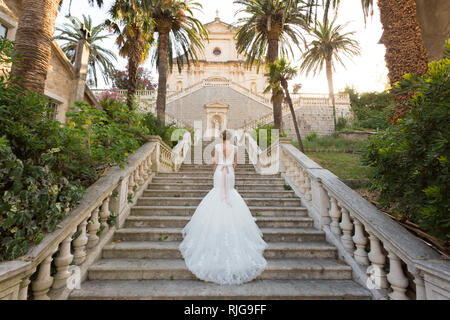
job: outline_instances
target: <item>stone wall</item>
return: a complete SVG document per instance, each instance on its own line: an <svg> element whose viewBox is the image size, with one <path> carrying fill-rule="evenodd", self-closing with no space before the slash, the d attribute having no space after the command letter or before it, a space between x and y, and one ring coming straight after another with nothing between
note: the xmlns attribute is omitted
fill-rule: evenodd
<svg viewBox="0 0 450 320"><path fill-rule="evenodd" d="M321 136L330 135L334 132L333 111L331 106L304 105L296 108L296 116L302 138L303 138L312 133L316 133ZM283 117L283 128L289 138L296 139L296 135L291 114L289 113ZM349 106L341 105L336 105L336 112L337 118L342 117L351 120L353 116Z"/></svg>
<svg viewBox="0 0 450 320"><path fill-rule="evenodd" d="M45 94L53 101L58 104L58 109L56 115L56 119L62 122L65 122L65 114L68 110L69 106L73 104L73 93L75 74L69 60L65 61L64 57L62 57L58 47L53 46L52 51L52 55L46 81Z"/></svg>
<svg viewBox="0 0 450 320"><path fill-rule="evenodd" d="M271 111L271 108L244 95L229 87L204 87L181 98L167 104L167 111L177 118L192 126L195 120L203 120L203 129L206 129L206 114L204 106L210 103L219 102L230 106L227 117L228 128L238 128L243 126L247 123L260 118Z"/></svg>
<svg viewBox="0 0 450 320"><path fill-rule="evenodd" d="M76 87L76 75L75 70L72 64L55 41L52 42L52 55L45 85L45 94L50 100L56 104L57 108L55 116L58 121L65 122L66 118L65 115L71 105L73 106ZM9 28L7 37L11 40L15 40L15 35L18 25L17 25L21 10L21 0L0 0L0 22ZM97 102L93 94L89 92L89 88L86 86L83 100L94 106ZM10 66L8 65L0 65L0 72L10 72Z"/></svg>
<svg viewBox="0 0 450 320"><path fill-rule="evenodd" d="M217 103L224 104L229 106L227 117L227 127L231 129L236 129L261 118L266 115L271 113L273 109L229 87L204 87L176 100L172 101L167 104L167 112L176 118L193 127L195 120L201 120L204 131L206 128L206 116L205 105ZM314 104L308 105L295 106L297 118L300 127L301 133L304 136L314 132L320 135L331 135L334 131L333 113L331 105L327 106ZM286 113L283 118L283 127L287 135L291 138L295 138L295 131L290 113ZM341 104L343 105L336 105L336 110L337 118L342 117L351 120L353 116L349 105Z"/></svg>

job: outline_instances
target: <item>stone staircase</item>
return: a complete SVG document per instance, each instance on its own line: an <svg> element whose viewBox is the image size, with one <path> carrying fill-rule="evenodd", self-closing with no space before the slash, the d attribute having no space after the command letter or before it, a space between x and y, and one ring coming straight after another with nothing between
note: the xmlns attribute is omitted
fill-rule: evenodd
<svg viewBox="0 0 450 320"><path fill-rule="evenodd" d="M280 175L262 176L257 173L246 157L246 164L239 164L236 171L236 187L254 215L268 245L264 253L268 263L266 270L254 281L240 285L219 285L198 280L186 267L178 248L182 238L181 232L202 199L213 186L212 166L203 164L183 164L178 173L158 173L133 208L123 227L115 232L113 242L103 247L102 258L88 269L88 279L81 284L81 289L72 291L70 299L371 299L369 291L353 281L351 268L337 258L337 249L326 242L324 233L314 228L312 220L294 192L286 188L284 179Z"/></svg>

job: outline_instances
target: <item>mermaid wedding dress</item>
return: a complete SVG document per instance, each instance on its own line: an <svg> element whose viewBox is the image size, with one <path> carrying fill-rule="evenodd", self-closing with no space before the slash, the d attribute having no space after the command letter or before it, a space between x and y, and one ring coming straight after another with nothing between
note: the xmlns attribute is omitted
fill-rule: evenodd
<svg viewBox="0 0 450 320"><path fill-rule="evenodd" d="M265 269L267 262L263 256L263 252L267 246L266 242L262 239L262 233L256 224L247 205L235 188L235 178L233 166L234 155L237 151L237 147L233 146L231 154L227 155L227 160L223 155L223 144L216 144L215 151L218 156L217 166L214 175L214 185L198 206L191 219L182 231L183 239L179 247L188 269L200 279L220 284L239 284L253 280Z"/></svg>

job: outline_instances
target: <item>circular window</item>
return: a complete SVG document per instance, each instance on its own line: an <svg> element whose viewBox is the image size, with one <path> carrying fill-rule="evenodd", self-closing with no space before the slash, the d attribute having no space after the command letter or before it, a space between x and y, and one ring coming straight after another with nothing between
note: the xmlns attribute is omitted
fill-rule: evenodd
<svg viewBox="0 0 450 320"><path fill-rule="evenodd" d="M213 52L214 55L219 56L221 54L221 50L219 48L215 48Z"/></svg>

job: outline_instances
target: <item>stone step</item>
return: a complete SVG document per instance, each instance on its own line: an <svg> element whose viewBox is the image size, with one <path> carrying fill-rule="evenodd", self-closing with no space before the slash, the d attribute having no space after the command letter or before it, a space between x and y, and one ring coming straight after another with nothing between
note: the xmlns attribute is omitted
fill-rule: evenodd
<svg viewBox="0 0 450 320"><path fill-rule="evenodd" d="M204 197L211 189L197 190L196 191L190 190L174 190L154 189L144 190L143 196L146 197L196 197ZM239 191L240 194L244 199L249 198L267 197L282 198L292 198L297 197L294 191L288 191L256 190L248 190L244 191Z"/></svg>
<svg viewBox="0 0 450 320"><path fill-rule="evenodd" d="M187 197L183 198L173 197L140 197L137 201L137 206L149 206L153 205L166 206L198 206L203 198L199 197ZM245 201L248 206L253 206L290 207L301 206L301 200L298 198L246 198Z"/></svg>
<svg viewBox="0 0 450 320"><path fill-rule="evenodd" d="M125 228L151 227L156 228L182 228L190 221L191 217L187 216L130 216L126 219ZM256 221L257 225L261 228L268 227L272 227L279 228L283 227L287 228L306 227L313 227L313 219L309 217L276 217L268 216L266 217L258 217Z"/></svg>
<svg viewBox="0 0 450 320"><path fill-rule="evenodd" d="M174 173L169 173L167 174L185 173L189 173L208 174L213 174L213 170L211 166L210 168L199 169L193 170L188 168L184 169L180 169L178 172ZM235 174L252 174L259 175L255 169L243 169L238 166L235 171ZM159 173L157 174L161 174L163 173Z"/></svg>
<svg viewBox="0 0 450 320"><path fill-rule="evenodd" d="M213 185L213 180L209 179L207 183L171 183L159 182L157 183L153 181L148 185L148 190L154 189L177 190L208 190L212 189ZM272 185L268 184L262 184L248 183L246 184L236 184L235 187L239 192L249 190L270 190L281 191L286 190L285 184L276 184Z"/></svg>
<svg viewBox="0 0 450 320"><path fill-rule="evenodd" d="M197 280L196 276L188 270L183 259L103 259L88 268L88 280ZM352 269L343 263L335 259L301 258L303 259L268 259L266 269L255 279L270 280L295 279L295 280L308 279L319 279L350 280L352 277Z"/></svg>
<svg viewBox="0 0 450 320"><path fill-rule="evenodd" d="M191 171L199 169L208 169L212 170L213 166L212 164L187 164L183 163L180 169L183 170L189 169ZM256 169L255 168L253 165L254 164L238 164L237 169L252 170Z"/></svg>
<svg viewBox="0 0 450 320"><path fill-rule="evenodd" d="M135 216L189 216L193 214L198 206L133 206L131 209L131 214ZM280 207L258 206L248 206L253 216L257 217L260 216L307 216L307 209L304 207Z"/></svg>
<svg viewBox="0 0 450 320"><path fill-rule="evenodd" d="M157 178L175 178L180 179L193 178L197 178L212 179L213 177L213 173L211 172L198 172L193 171L191 172L165 173L159 173L154 177ZM267 178L281 178L281 174L269 175L263 175L265 176L260 175L255 172L256 173L235 173L235 178L237 179L254 178L258 178L262 177Z"/></svg>
<svg viewBox="0 0 450 320"><path fill-rule="evenodd" d="M170 183L187 184L194 183L199 184L212 183L213 179L212 178L200 177L181 178L173 177L159 177L157 176L153 178L152 183ZM252 178L235 178L235 184L239 186L240 185L253 184L284 185L285 183L284 178L267 178L263 176L256 176Z"/></svg>
<svg viewBox="0 0 450 320"><path fill-rule="evenodd" d="M120 240L121 241L181 241L182 239L181 228L143 228L125 228L117 230L114 235L114 241ZM281 242L279 241L294 242L321 241L325 240L324 232L311 228L260 228L263 234L263 239L267 242Z"/></svg>
<svg viewBox="0 0 450 320"><path fill-rule="evenodd" d="M97 300L112 299L119 300L186 299L196 299L200 300L211 299L280 299L284 300L313 299L342 299L370 299L370 292L351 280L257 280L239 285L230 285L222 286L217 284L194 280L91 280L83 283L80 289L74 289L69 298L82 300L93 299Z"/></svg>
<svg viewBox="0 0 450 320"><path fill-rule="evenodd" d="M107 245L103 248L103 258L110 259L128 258L141 259L146 259L150 258L159 259L175 259L183 258L179 249L180 242L168 241L127 241L123 242L114 242ZM264 258L274 258L278 259L285 258L337 258L337 251L335 247L325 242L306 242L302 243L296 242L269 242L267 247L264 252Z"/></svg>

